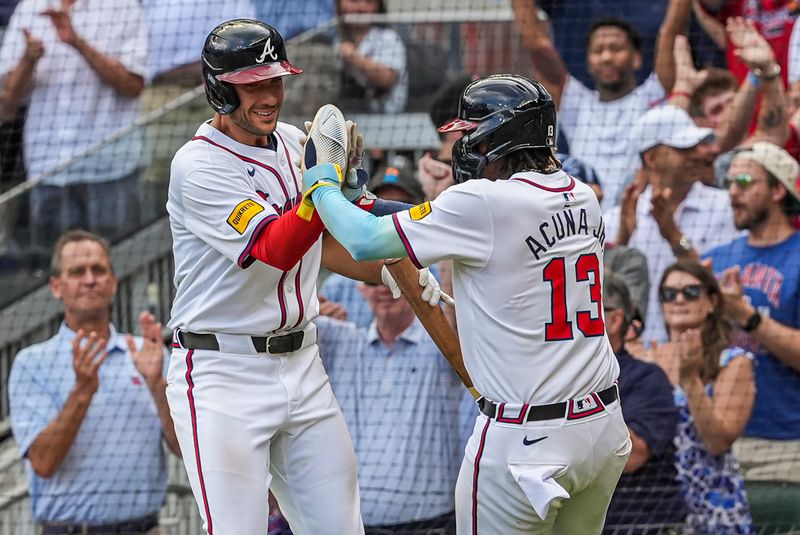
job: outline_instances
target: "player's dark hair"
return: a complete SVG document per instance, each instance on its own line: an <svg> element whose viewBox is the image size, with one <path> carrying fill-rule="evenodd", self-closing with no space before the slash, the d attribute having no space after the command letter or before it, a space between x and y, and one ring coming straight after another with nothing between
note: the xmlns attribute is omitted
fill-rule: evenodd
<svg viewBox="0 0 800 535"><path fill-rule="evenodd" d="M685 273L699 280L706 294L712 303L713 307L712 311L706 318L701 331L702 346L704 351L701 377L705 385L716 378L720 370L719 360L721 352L730 345L732 336L730 324L724 319L724 302L718 281L710 269L695 261L679 261L667 267L662 276L659 285L659 291L662 289L669 275L675 272Z"/></svg>
<svg viewBox="0 0 800 535"><path fill-rule="evenodd" d="M554 149L547 147L545 148L528 148L514 151L503 157L499 173L498 179L507 179L515 173L519 172L532 171L545 174L554 172L560 170L562 167L561 161L556 158Z"/></svg>
<svg viewBox="0 0 800 535"><path fill-rule="evenodd" d="M445 83L435 94L429 110L429 115L432 121L433 125L437 128L458 116L460 98L462 93L468 84L473 81L473 76L466 74L461 74ZM442 138L445 134L439 133Z"/></svg>
<svg viewBox="0 0 800 535"><path fill-rule="evenodd" d="M624 339L630 325L634 318L635 310L628 286L621 277L617 275L610 270L606 269L603 282L603 306L610 309L620 309L623 313L623 322L620 335Z"/></svg>
<svg viewBox="0 0 800 535"><path fill-rule="evenodd" d="M632 25L627 21L623 19L612 17L604 17L593 21L587 34L586 41L586 48L588 49L593 35L596 30L602 27L614 27L623 31L631 45L636 51L641 52L642 48L642 39L640 35Z"/></svg>
<svg viewBox="0 0 800 535"><path fill-rule="evenodd" d="M709 67L704 70L709 73L706 78L696 89L690 97L689 108L688 112L693 118L704 117L702 106L706 99L730 91L736 92L738 85L736 79L729 70L713 67Z"/></svg>
<svg viewBox="0 0 800 535"><path fill-rule="evenodd" d="M99 244L109 260L109 264L113 274L113 266L110 259L111 257L109 243L103 238L91 232L79 229L70 230L60 236L54 246L50 264L50 270L51 276L58 276L61 272L61 260L62 252L65 246L70 243L85 241L91 241Z"/></svg>

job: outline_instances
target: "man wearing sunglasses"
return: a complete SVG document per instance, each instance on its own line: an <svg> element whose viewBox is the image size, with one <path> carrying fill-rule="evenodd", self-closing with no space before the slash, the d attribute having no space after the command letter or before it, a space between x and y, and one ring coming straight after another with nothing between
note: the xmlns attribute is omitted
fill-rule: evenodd
<svg viewBox="0 0 800 535"><path fill-rule="evenodd" d="M789 217L800 212L800 193L798 189L799 164L785 150L771 143L759 142L735 154L726 179L736 228L747 231L747 235L709 251L708 256L721 283L727 317L740 328L734 343L756 354L755 376L757 392L753 411L743 437L733 445L744 475L754 523L758 526L767 519L771 524L800 525L800 513L796 506L800 500L800 354L800 236L791 225ZM763 454L769 451L768 461Z"/></svg>
<svg viewBox="0 0 800 535"><path fill-rule="evenodd" d="M731 240L736 236L730 204L724 191L706 186L699 181L709 160L716 150L713 130L696 126L687 112L675 106L667 105L647 111L635 124L629 139L641 156L641 171L647 180L646 184L629 186L623 195L622 204L605 213L606 234L615 245L633 247L644 253L647 258L650 280L658 281L665 268L677 259L696 259L699 253ZM644 343L664 342L667 337L658 296L657 286L653 284L650 289L643 336Z"/></svg>

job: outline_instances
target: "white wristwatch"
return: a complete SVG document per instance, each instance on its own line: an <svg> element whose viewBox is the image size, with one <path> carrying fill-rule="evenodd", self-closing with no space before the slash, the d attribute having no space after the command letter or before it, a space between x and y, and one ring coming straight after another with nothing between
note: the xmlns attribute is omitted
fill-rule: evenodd
<svg viewBox="0 0 800 535"><path fill-rule="evenodd" d="M679 241L676 245L671 248L675 256L679 256L690 253L694 249L694 245L689 237L685 235L682 235Z"/></svg>

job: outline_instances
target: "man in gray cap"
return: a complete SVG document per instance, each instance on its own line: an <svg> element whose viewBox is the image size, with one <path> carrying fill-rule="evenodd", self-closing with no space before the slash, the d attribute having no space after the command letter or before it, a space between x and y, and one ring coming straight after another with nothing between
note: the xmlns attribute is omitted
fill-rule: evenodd
<svg viewBox="0 0 800 535"><path fill-rule="evenodd" d="M711 250L708 254L715 272L720 277L726 316L738 328L734 343L755 354L756 399L751 416L742 438L734 442L734 451L742 469L752 516L759 530L768 524L782 532L800 525L800 434L800 420L797 408L800 404L800 317L798 310L800 291L800 236L790 222L790 216L800 213L800 194L798 187L799 164L788 152L773 143L759 142L735 154L726 179L736 227L748 234Z"/></svg>

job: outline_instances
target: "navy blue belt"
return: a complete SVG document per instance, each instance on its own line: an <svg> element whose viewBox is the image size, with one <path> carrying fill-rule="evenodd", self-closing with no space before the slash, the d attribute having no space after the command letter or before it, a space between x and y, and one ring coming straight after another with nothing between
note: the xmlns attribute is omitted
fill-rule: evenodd
<svg viewBox="0 0 800 535"><path fill-rule="evenodd" d="M585 399L592 399L586 403L587 407L584 409L582 400L573 400L545 405L533 405L524 407L525 414L520 415L519 420L512 423L519 423L523 421L538 421L561 418L576 419L602 411L605 406L619 399L617 385L615 384L600 392L589 394ZM481 412L491 419L496 418L500 404L481 397L477 402ZM599 398L602 403L590 402Z"/></svg>
<svg viewBox="0 0 800 535"><path fill-rule="evenodd" d="M154 514L146 517L114 523L95 524L81 523L56 522L50 523L47 522L42 524L42 535L141 535L146 533L159 525L158 515Z"/></svg>
<svg viewBox="0 0 800 535"><path fill-rule="evenodd" d="M304 331L298 330L279 335L265 337L253 336L250 337L255 350L260 353L264 353L268 352L272 354L290 353L299 350L302 346L304 338ZM201 334L182 331L178 331L178 336L181 346L187 349L210 350L219 351L219 342L214 334Z"/></svg>

